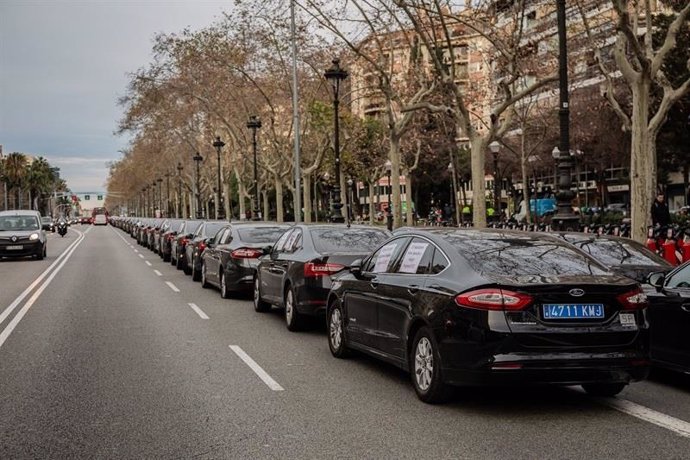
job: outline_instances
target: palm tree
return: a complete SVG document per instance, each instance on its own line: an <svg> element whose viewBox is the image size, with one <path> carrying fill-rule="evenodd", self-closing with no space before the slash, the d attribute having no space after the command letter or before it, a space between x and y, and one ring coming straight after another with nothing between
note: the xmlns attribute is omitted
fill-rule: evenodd
<svg viewBox="0 0 690 460"><path fill-rule="evenodd" d="M8 155L5 161L4 169L5 173L5 180L8 185L8 194L14 189L16 192L14 206L15 209L21 207L21 201L22 185L27 175L28 164L26 155L15 152Z"/></svg>
<svg viewBox="0 0 690 460"><path fill-rule="evenodd" d="M40 209L39 199L52 191L56 180L55 174L49 163L42 157L37 157L28 168L26 178L26 183L32 197L31 208Z"/></svg>

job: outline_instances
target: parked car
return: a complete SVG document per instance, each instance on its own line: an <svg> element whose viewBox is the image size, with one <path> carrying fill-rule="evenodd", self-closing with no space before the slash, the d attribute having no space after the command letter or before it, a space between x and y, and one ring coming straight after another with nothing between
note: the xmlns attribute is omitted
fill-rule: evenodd
<svg viewBox="0 0 690 460"><path fill-rule="evenodd" d="M179 231L184 221L180 219L169 219L161 231L159 246L159 254L165 263L171 261L172 243Z"/></svg>
<svg viewBox="0 0 690 460"><path fill-rule="evenodd" d="M609 272L595 260L555 237L545 234L500 230L439 229L398 234L364 259L352 263L350 271L335 278L328 300L328 339L331 352L335 357L344 357L350 349L357 349L409 371L418 397L425 402L443 401L450 385L505 384L580 384L588 393L609 396L618 394L628 383L646 378L649 370L648 328L646 317L646 298L637 282Z"/></svg>
<svg viewBox="0 0 690 460"><path fill-rule="evenodd" d="M45 231L42 229L41 218L39 211L25 210L0 211L0 257L14 258L31 256L39 260L45 259L47 253L47 237Z"/></svg>
<svg viewBox="0 0 690 460"><path fill-rule="evenodd" d="M244 223L233 223L224 225L212 239L207 243L202 255L201 268L201 281L203 287L217 286L223 298L228 298L233 291L251 291L260 256L270 252L271 248L279 238L290 226L286 224L282 224L262 222L248 222Z"/></svg>
<svg viewBox="0 0 690 460"><path fill-rule="evenodd" d="M323 315L326 310L326 301L331 285L331 276L347 268L350 263L371 251L391 235L388 231L379 227L365 226L349 226L334 224L322 224L306 225L297 225L283 234L273 247L270 253L260 259L254 284L254 302L255 310L261 312L268 311L272 305L284 307L287 328L292 331L299 330L302 326L306 315Z"/></svg>
<svg viewBox="0 0 690 460"><path fill-rule="evenodd" d="M188 263L186 256L186 246L190 240L194 238L194 234L203 221L199 220L185 220L181 226L175 238L172 242L171 249L171 264L176 266L178 270L184 270Z"/></svg>
<svg viewBox="0 0 690 460"><path fill-rule="evenodd" d="M189 263L184 268L184 273L192 276L193 281L201 281L201 255L205 249L207 241L215 235L226 222L220 221L204 221L199 225L194 234L185 247L186 259Z"/></svg>
<svg viewBox="0 0 690 460"><path fill-rule="evenodd" d="M628 277L642 283L646 283L648 275L654 272L668 272L674 267L664 259L651 251L644 245L628 238L582 233L557 233L559 237L593 257L608 269L620 275Z"/></svg>
<svg viewBox="0 0 690 460"><path fill-rule="evenodd" d="M50 217L46 216L47 217L41 217L41 226L44 231L48 231L53 232L55 231L55 225L53 221Z"/></svg>
<svg viewBox="0 0 690 460"><path fill-rule="evenodd" d="M654 365L690 374L690 342L687 337L690 330L690 262L686 262L668 273L652 273L648 280L656 289L647 293L650 303L649 312L651 339L651 357Z"/></svg>

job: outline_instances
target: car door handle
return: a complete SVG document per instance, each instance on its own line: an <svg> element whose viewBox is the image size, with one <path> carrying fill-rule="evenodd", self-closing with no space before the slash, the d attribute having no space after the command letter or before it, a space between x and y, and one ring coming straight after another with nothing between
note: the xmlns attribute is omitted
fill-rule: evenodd
<svg viewBox="0 0 690 460"><path fill-rule="evenodd" d="M690 313L690 303L686 303L682 305L681 308L683 310L686 312Z"/></svg>
<svg viewBox="0 0 690 460"><path fill-rule="evenodd" d="M419 290L419 286L417 285L409 285L407 289L408 292L413 295L417 294Z"/></svg>

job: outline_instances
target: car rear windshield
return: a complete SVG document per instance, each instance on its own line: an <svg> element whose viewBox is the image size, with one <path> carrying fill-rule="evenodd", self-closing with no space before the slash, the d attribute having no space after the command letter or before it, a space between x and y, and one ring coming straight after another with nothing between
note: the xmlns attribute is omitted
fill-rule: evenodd
<svg viewBox="0 0 690 460"><path fill-rule="evenodd" d="M540 275L546 276L553 275L607 275L607 271L596 262L564 244L548 239L541 239L527 236L503 235L488 233L484 234L480 233L471 235L460 235L454 234L446 235L445 239L456 248L474 270L485 275L511 276Z"/></svg>
<svg viewBox="0 0 690 460"><path fill-rule="evenodd" d="M598 239L574 243L581 249L603 263L608 266L629 266L633 265L654 266L665 266L666 264L664 260L652 253L643 246L638 243L603 239Z"/></svg>
<svg viewBox="0 0 690 460"><path fill-rule="evenodd" d="M263 244L264 243L270 244L275 243L288 227L284 226L282 227L259 227L238 229L239 238L242 242Z"/></svg>
<svg viewBox="0 0 690 460"><path fill-rule="evenodd" d="M345 252L364 253L368 253L389 238L389 234L381 230L376 229L348 228L333 228L313 229L311 232L315 248L319 253L340 253Z"/></svg>
<svg viewBox="0 0 690 460"><path fill-rule="evenodd" d="M38 230L40 226L37 218L33 216L0 216L0 231L23 231Z"/></svg>

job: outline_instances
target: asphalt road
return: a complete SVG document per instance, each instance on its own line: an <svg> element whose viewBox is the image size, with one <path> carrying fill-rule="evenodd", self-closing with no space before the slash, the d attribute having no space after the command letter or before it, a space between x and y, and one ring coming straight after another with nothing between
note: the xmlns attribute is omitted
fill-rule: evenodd
<svg viewBox="0 0 690 460"><path fill-rule="evenodd" d="M317 325L303 333L287 332L278 309L268 314L254 313L250 299L222 300L216 290L207 290L115 228L75 226L64 239L51 234L47 260L0 261L0 315L49 267L53 267L0 323L0 458L511 458L690 458L690 378L658 371L649 381L631 385L618 398L596 399L570 388L460 388L451 402L441 406L426 405L417 399L405 373L359 354L348 360L336 360L329 353L324 327ZM265 371L266 384L241 356L247 356Z"/></svg>

